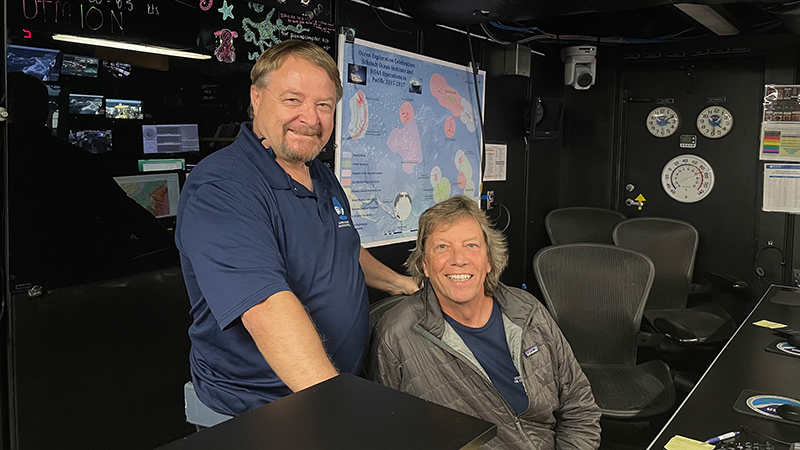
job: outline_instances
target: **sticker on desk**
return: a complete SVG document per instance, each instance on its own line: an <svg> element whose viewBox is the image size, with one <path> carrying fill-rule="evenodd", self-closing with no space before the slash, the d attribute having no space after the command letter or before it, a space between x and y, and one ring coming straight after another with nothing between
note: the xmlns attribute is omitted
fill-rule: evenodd
<svg viewBox="0 0 800 450"><path fill-rule="evenodd" d="M757 326L766 328L771 329L785 328L787 325L774 322L766 320L760 320L762 321L755 322L752 324Z"/></svg>
<svg viewBox="0 0 800 450"><path fill-rule="evenodd" d="M800 349L797 348L791 345L784 339L780 339L773 342L764 349L769 352L796 357L800 357Z"/></svg>
<svg viewBox="0 0 800 450"><path fill-rule="evenodd" d="M792 398L769 394L762 393L752 390L743 390L733 405L733 409L737 412L748 415L760 417L800 426L800 423L788 421L777 415L774 409L783 404L792 404L800 406L800 401Z"/></svg>
<svg viewBox="0 0 800 450"><path fill-rule="evenodd" d="M694 440L678 435L672 437L668 443L664 445L664 449L669 450L711 450L716 447L713 445L704 443L704 442Z"/></svg>

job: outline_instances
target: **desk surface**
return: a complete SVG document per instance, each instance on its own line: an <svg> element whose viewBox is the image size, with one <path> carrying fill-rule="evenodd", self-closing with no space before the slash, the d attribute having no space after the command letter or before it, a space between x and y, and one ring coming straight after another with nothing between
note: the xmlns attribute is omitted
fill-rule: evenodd
<svg viewBox="0 0 800 450"><path fill-rule="evenodd" d="M246 413L220 424L164 446L160 450L206 449L215 450L225 448L247 450L251 449L292 450L303 449L348 450L371 449L394 450L420 449L443 450L477 449L496 435L496 425L351 375L343 374L334 378Z"/></svg>
<svg viewBox="0 0 800 450"><path fill-rule="evenodd" d="M763 319L785 324L791 329L800 329L800 306L774 304L771 300L777 296L797 295L800 299L800 289L773 285L768 290L751 313L724 348L680 407L647 449L660 450L675 434L702 441L727 432L738 430L742 424L756 431L787 442L800 442L800 426L782 423L769 419L741 414L733 410L733 405L743 389L750 389L764 393L800 399L800 358L768 352L764 349L779 337L768 329L751 324Z"/></svg>

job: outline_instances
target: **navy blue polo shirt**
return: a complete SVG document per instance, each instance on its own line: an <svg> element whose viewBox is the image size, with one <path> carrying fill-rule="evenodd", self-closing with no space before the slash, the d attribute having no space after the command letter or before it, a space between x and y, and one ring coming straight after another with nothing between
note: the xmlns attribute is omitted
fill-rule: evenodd
<svg viewBox="0 0 800 450"><path fill-rule="evenodd" d="M359 370L368 339L368 300L364 276L359 263L360 238L352 223L349 203L342 188L331 171L315 158L309 165L314 187L313 193L292 179L276 162L273 151L264 147L249 123L242 124L242 132L233 144L207 157L196 166L187 179L180 199L175 237L191 305L192 324L189 331L191 342L190 362L193 382L199 398L212 409L226 414L239 414L291 393L266 362L239 318L243 313L272 295L282 291L292 291L307 309L323 339L325 348L339 371L353 373Z"/></svg>

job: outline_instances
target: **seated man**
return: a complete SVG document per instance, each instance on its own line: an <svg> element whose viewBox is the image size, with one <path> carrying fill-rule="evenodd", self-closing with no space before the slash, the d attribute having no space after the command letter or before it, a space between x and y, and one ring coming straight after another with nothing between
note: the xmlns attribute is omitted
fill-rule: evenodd
<svg viewBox="0 0 800 450"><path fill-rule="evenodd" d="M543 305L525 291L500 284L499 277L507 263L507 246L503 234L491 228L484 214L474 201L464 196L456 196L432 207L421 215L416 245L405 264L417 283L424 282L424 288L410 296L384 315L376 327L372 340L370 372L373 378L380 383L496 424L499 434L483 448L514 449L597 449L600 443L600 411L595 403L590 385L574 356L568 343Z"/></svg>

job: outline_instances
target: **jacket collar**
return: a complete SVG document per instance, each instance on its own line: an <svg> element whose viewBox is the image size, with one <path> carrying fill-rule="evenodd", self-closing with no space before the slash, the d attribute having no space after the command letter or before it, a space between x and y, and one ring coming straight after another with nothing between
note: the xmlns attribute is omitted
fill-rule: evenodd
<svg viewBox="0 0 800 450"><path fill-rule="evenodd" d="M525 301L515 292L510 289L505 285L500 282L493 295L503 313L510 320L519 327L526 327L531 317L531 312L534 306ZM440 339L442 338L446 325L442 311L437 297L429 279L425 277L424 286L421 290L420 295L424 305L424 312L422 317L418 323L423 329Z"/></svg>

